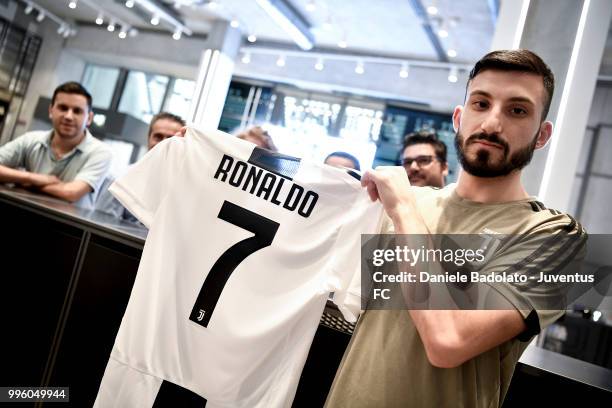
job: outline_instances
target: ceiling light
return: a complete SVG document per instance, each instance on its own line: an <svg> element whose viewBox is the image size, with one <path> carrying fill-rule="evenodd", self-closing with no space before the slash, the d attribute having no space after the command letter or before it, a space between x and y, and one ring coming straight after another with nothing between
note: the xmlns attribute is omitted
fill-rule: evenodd
<svg viewBox="0 0 612 408"><path fill-rule="evenodd" d="M180 40L182 35L182 31L180 29L176 29L173 34L172 37L174 40Z"/></svg>
<svg viewBox="0 0 612 408"><path fill-rule="evenodd" d="M257 41L257 38L255 34L250 34L247 38L248 42L253 43Z"/></svg>
<svg viewBox="0 0 612 408"><path fill-rule="evenodd" d="M125 6L128 8L133 8L135 3L134 4L134 0L126 0L125 2Z"/></svg>
<svg viewBox="0 0 612 408"><path fill-rule="evenodd" d="M282 55L280 55L277 60L276 63L276 65L280 67L284 67L286 65L286 61L284 56Z"/></svg>
<svg viewBox="0 0 612 408"><path fill-rule="evenodd" d="M448 81L452 83L456 83L458 80L458 70L456 66L452 66L449 71L448 77Z"/></svg>
<svg viewBox="0 0 612 408"><path fill-rule="evenodd" d="M208 7L212 9L216 9L219 5L215 0L210 0L207 5Z"/></svg>
<svg viewBox="0 0 612 408"><path fill-rule="evenodd" d="M155 26L157 26L158 25L160 21L160 17L157 15L153 15L150 21L151 24Z"/></svg>
<svg viewBox="0 0 612 408"><path fill-rule="evenodd" d="M70 0L69 4L68 5L69 8L74 9L77 7L77 1L79 0Z"/></svg>
<svg viewBox="0 0 612 408"><path fill-rule="evenodd" d="M362 75L365 71L364 69L364 65L363 61L358 61L355 67L355 73Z"/></svg>
<svg viewBox="0 0 612 408"><path fill-rule="evenodd" d="M70 29L66 29L62 34L63 37L66 38L67 38L72 34Z"/></svg>
<svg viewBox="0 0 612 408"><path fill-rule="evenodd" d="M310 30L310 26L305 22L303 17L297 13L288 5L286 0L256 0L257 3L280 28L283 29L300 48L304 50L308 50L312 49L315 40L313 35Z"/></svg>
<svg viewBox="0 0 612 408"><path fill-rule="evenodd" d="M247 52L246 51L241 59L241 62L244 64L249 64L251 61L251 57L250 53Z"/></svg>
<svg viewBox="0 0 612 408"><path fill-rule="evenodd" d="M427 12L428 14L433 16L438 14L438 8L435 6L432 5L427 7Z"/></svg>
<svg viewBox="0 0 612 408"><path fill-rule="evenodd" d="M409 75L409 68L407 63L402 63L399 73L399 76L402 78L407 78Z"/></svg>
<svg viewBox="0 0 612 408"><path fill-rule="evenodd" d="M97 25L101 25L105 22L104 21L102 13L99 13L95 21L95 22Z"/></svg>
<svg viewBox="0 0 612 408"><path fill-rule="evenodd" d="M230 26L234 28L238 28L240 25L239 21L235 19L232 19L230 23Z"/></svg>
<svg viewBox="0 0 612 408"><path fill-rule="evenodd" d="M28 15L33 11L33 6L30 4L29 4L25 7L24 12L27 16Z"/></svg>
<svg viewBox="0 0 612 408"><path fill-rule="evenodd" d="M57 32L59 34L63 34L65 32L66 28L64 24L62 24L58 27Z"/></svg>
<svg viewBox="0 0 612 408"><path fill-rule="evenodd" d="M444 28L440 28L438 31L438 36L441 38L447 38L449 34L447 30Z"/></svg>
<svg viewBox="0 0 612 408"><path fill-rule="evenodd" d="M138 31L136 28L130 28L128 31L128 35L129 37L133 37L137 36L139 32Z"/></svg>
<svg viewBox="0 0 612 408"><path fill-rule="evenodd" d="M307 11L312 12L314 12L316 9L316 5L314 1L315 0L309 0L306 5L305 7Z"/></svg>
<svg viewBox="0 0 612 408"><path fill-rule="evenodd" d="M314 68L319 71L322 71L324 68L324 63L322 58L318 58L316 64L315 62Z"/></svg>
<svg viewBox="0 0 612 408"><path fill-rule="evenodd" d="M41 22L43 21L46 15L45 15L44 11L40 10L42 11L39 11L37 18L36 16L36 21L40 23Z"/></svg>
<svg viewBox="0 0 612 408"><path fill-rule="evenodd" d="M107 29L110 33L111 32L115 31L115 23L112 19L107 27Z"/></svg>
<svg viewBox="0 0 612 408"><path fill-rule="evenodd" d="M127 37L127 32L123 29L119 32L118 36L119 38L124 39Z"/></svg>
<svg viewBox="0 0 612 408"><path fill-rule="evenodd" d="M457 56L457 51L454 49L449 49L447 52L447 56L451 58L453 58Z"/></svg>
<svg viewBox="0 0 612 408"><path fill-rule="evenodd" d="M339 48L347 48L348 45L347 44L346 40L342 40L340 41L339 41L337 45L338 45Z"/></svg>

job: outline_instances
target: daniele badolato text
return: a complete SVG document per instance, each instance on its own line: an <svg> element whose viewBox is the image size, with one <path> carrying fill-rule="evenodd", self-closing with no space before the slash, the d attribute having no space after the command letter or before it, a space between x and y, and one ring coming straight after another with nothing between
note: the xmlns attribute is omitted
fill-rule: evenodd
<svg viewBox="0 0 612 408"><path fill-rule="evenodd" d="M499 272L486 273L481 270L485 263L485 249L441 249L413 248L397 246L393 249L377 249L372 252L371 261L373 267L372 272L372 279L374 283L501 283L525 283L529 282L542 283L594 283L594 275L576 273L572 274L547 274L541 271L536 275L532 274ZM447 271L425 271L421 269L433 269L434 262L443 267ZM393 271L410 270L414 271L391 272L384 271L384 269ZM393 268L381 268L395 263ZM471 266L473 270L469 270Z"/></svg>

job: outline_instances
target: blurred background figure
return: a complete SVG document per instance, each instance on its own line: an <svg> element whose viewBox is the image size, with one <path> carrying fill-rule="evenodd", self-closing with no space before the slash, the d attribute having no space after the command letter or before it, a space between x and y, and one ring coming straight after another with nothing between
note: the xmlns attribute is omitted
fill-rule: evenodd
<svg viewBox="0 0 612 408"><path fill-rule="evenodd" d="M241 139L251 142L262 148L275 152L279 151L278 150L268 132L259 126L255 126L248 129L239 132L236 136Z"/></svg>
<svg viewBox="0 0 612 408"><path fill-rule="evenodd" d="M336 151L328 155L323 163L336 167L340 167L351 168L360 171L360 164L357 158L350 154L345 152L340 151Z"/></svg>
<svg viewBox="0 0 612 408"><path fill-rule="evenodd" d="M447 160L447 148L445 144L439 140L435 132L430 130L411 133L405 136L403 146L401 163L408 175L411 185L418 186L444 187L445 183L445 179L449 172Z"/></svg>
<svg viewBox="0 0 612 408"><path fill-rule="evenodd" d="M180 116L166 112L161 112L153 116L150 124L147 139L147 144L149 152L160 142L174 136L183 137L186 123ZM112 215L117 219L121 219L135 223L138 223L137 218L126 209L108 190L116 178L109 174L104 180L100 189L100 193L95 204L95 209L102 212Z"/></svg>

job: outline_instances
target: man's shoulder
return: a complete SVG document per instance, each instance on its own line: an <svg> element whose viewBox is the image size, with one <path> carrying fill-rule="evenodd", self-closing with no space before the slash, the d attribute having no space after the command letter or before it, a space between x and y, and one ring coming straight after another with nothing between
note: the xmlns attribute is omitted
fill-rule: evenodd
<svg viewBox="0 0 612 408"><path fill-rule="evenodd" d="M46 143L49 139L51 131L46 131L43 130L39 131L30 131L23 134L17 138L21 143L25 145L29 145L37 143Z"/></svg>
<svg viewBox="0 0 612 408"><path fill-rule="evenodd" d="M111 156L112 152L110 147L102 141L93 136L88 130L86 136L80 146L84 153L90 155L96 155Z"/></svg>
<svg viewBox="0 0 612 408"><path fill-rule="evenodd" d="M551 233L559 231L564 231L568 233L583 234L587 234L583 227L572 215L552 208L549 208L543 203L534 198L528 202L531 209L529 217L529 224L528 226L529 232L542 233Z"/></svg>

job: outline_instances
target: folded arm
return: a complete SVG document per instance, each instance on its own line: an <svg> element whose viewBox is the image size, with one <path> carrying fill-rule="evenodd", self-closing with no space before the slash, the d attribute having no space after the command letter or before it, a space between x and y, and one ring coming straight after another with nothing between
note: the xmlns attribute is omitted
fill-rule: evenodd
<svg viewBox="0 0 612 408"><path fill-rule="evenodd" d="M92 187L86 182L79 180L75 180L76 181L54 183L46 185L40 188L40 191L67 201L72 202L77 201L85 195L93 191Z"/></svg>

